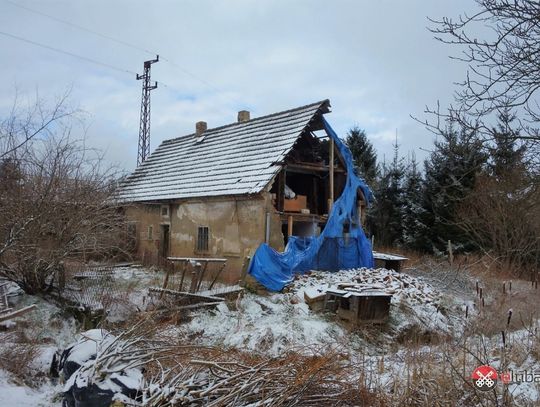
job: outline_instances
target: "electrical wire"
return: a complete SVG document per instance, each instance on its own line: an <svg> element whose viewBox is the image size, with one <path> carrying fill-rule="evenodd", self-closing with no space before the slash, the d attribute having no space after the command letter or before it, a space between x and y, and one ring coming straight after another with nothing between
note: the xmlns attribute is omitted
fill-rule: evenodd
<svg viewBox="0 0 540 407"><path fill-rule="evenodd" d="M159 52L152 51L131 43L99 32L71 22L40 11L17 3L11 0L3 0L6 2L16 7L69 26L94 35L99 37L147 54L154 55L159 55ZM160 59L170 64L188 76L198 81L214 91L215 92L220 93L223 91L211 83L187 70L172 60L161 55L160 54ZM236 105L239 101L235 100L227 95L224 96ZM55 50L73 56L75 55L72 54L49 47L49 49ZM41 45L29 40L20 39L37 45ZM161 82L160 82L163 86L173 89L172 87ZM4 33L4 35L15 37L15 36ZM107 64L101 63L97 63L101 65L107 66ZM81 57L88 60L86 57ZM89 61L95 63L95 61ZM126 71L131 73L131 71Z"/></svg>
<svg viewBox="0 0 540 407"><path fill-rule="evenodd" d="M137 73L127 69L120 68L110 64L106 63L84 56L76 54L54 47L31 40L15 35L2 31L0 31L0 35L1 35L27 43L44 48L49 50L76 58L98 65L124 73L128 73L132 75L136 75Z"/></svg>
<svg viewBox="0 0 540 407"><path fill-rule="evenodd" d="M61 19L52 15L33 9L10 0L3 0L8 3L14 6L39 15L67 25L72 27L103 38L134 49L151 55L156 55L157 53L146 49L139 46L101 33L66 20Z"/></svg>

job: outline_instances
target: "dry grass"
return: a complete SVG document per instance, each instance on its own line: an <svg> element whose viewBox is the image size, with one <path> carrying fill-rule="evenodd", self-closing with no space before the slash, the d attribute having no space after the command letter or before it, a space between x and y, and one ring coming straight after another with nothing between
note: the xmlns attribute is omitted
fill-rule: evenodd
<svg viewBox="0 0 540 407"><path fill-rule="evenodd" d="M36 373L32 367L32 363L39 354L40 350L39 346L36 342L25 338L21 338L20 332L15 332L2 335L2 345L0 348L0 366L11 374L19 382L31 387L36 386Z"/></svg>

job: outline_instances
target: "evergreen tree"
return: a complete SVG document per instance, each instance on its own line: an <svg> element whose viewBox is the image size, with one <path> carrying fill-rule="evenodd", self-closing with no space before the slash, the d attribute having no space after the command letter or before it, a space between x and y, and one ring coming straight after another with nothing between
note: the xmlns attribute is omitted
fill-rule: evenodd
<svg viewBox="0 0 540 407"><path fill-rule="evenodd" d="M520 273L529 269L536 273L540 264L540 242L537 237L540 231L540 193L534 186L537 182L535 175L525 157L528 152L524 144L515 141L519 139L517 132L511 127L515 117L506 110L498 114L499 122L492 132L493 143L486 148L489 154L488 164L482 175L477 180L474 191L464 205L460 225L469 232L477 246L484 252L490 252L508 269L515 267Z"/></svg>
<svg viewBox="0 0 540 407"><path fill-rule="evenodd" d="M522 144L518 146L515 141L520 138L518 131L512 128L512 124L516 118L515 114L511 113L510 109L505 109L498 113L498 122L497 127L492 129L493 139L494 144L487 148L490 156L488 165L489 173L499 179L507 177L511 173L520 172L525 172L524 156L526 151L526 146Z"/></svg>
<svg viewBox="0 0 540 407"><path fill-rule="evenodd" d="M426 243L423 249L427 251L444 252L447 246L447 241L451 240L456 249L467 250L473 248L471 241L458 224L460 206L474 188L476 178L487 158L482 148L482 144L475 132L464 129L457 131L450 125L446 131L441 133L442 138L434 143L434 150L424 162L425 170L425 186L424 191L422 223L426 231Z"/></svg>
<svg viewBox="0 0 540 407"><path fill-rule="evenodd" d="M377 158L375 150L371 142L367 138L365 131L356 126L349 130L345 139L345 143L351 151L354 161L355 167L359 176L365 179L369 186L375 181L377 174Z"/></svg>
<svg viewBox="0 0 540 407"><path fill-rule="evenodd" d="M374 191L375 201L368 220L371 231L376 237L378 244L385 246L391 246L400 243L403 231L403 188L404 166L403 159L399 157L399 147L396 140L394 147L394 157L390 165L383 164L380 176L375 185Z"/></svg>
<svg viewBox="0 0 540 407"><path fill-rule="evenodd" d="M424 182L414 154L408 164L405 173L403 191L403 224L402 243L405 247L416 250L421 250L429 245L427 240L428 232L427 228L423 221L426 216L426 212L422 205L424 197Z"/></svg>

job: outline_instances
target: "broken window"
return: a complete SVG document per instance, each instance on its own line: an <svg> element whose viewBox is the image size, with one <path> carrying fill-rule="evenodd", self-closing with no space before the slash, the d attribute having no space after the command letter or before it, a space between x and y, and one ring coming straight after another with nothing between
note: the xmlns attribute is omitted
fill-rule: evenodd
<svg viewBox="0 0 540 407"><path fill-rule="evenodd" d="M209 247L209 228L206 226L199 226L198 228L197 241L196 251L200 252L204 252L208 251Z"/></svg>
<svg viewBox="0 0 540 407"><path fill-rule="evenodd" d="M153 240L153 227L154 226L150 225L148 227L148 232L147 236L148 240Z"/></svg>
<svg viewBox="0 0 540 407"><path fill-rule="evenodd" d="M169 207L167 205L163 205L162 207L161 205L161 215L164 217L168 217L169 215Z"/></svg>

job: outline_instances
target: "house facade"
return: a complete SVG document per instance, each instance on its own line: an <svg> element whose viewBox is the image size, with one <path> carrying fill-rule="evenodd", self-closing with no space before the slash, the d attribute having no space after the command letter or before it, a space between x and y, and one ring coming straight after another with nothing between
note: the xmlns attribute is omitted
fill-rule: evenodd
<svg viewBox="0 0 540 407"><path fill-rule="evenodd" d="M342 158L325 136L321 117L330 111L330 101L324 101L265 116L251 119L246 111L239 112L237 122L209 130L204 122L197 122L195 134L164 141L120 186L117 195L127 214L135 237L137 252L140 257L207 257L228 259L222 278L232 283L239 279L245 258L252 255L262 242L279 251L283 251L289 235L302 236L315 236L324 228L333 200L341 194L346 180L346 168ZM358 195L358 210L364 214L365 199L359 190Z"/></svg>

